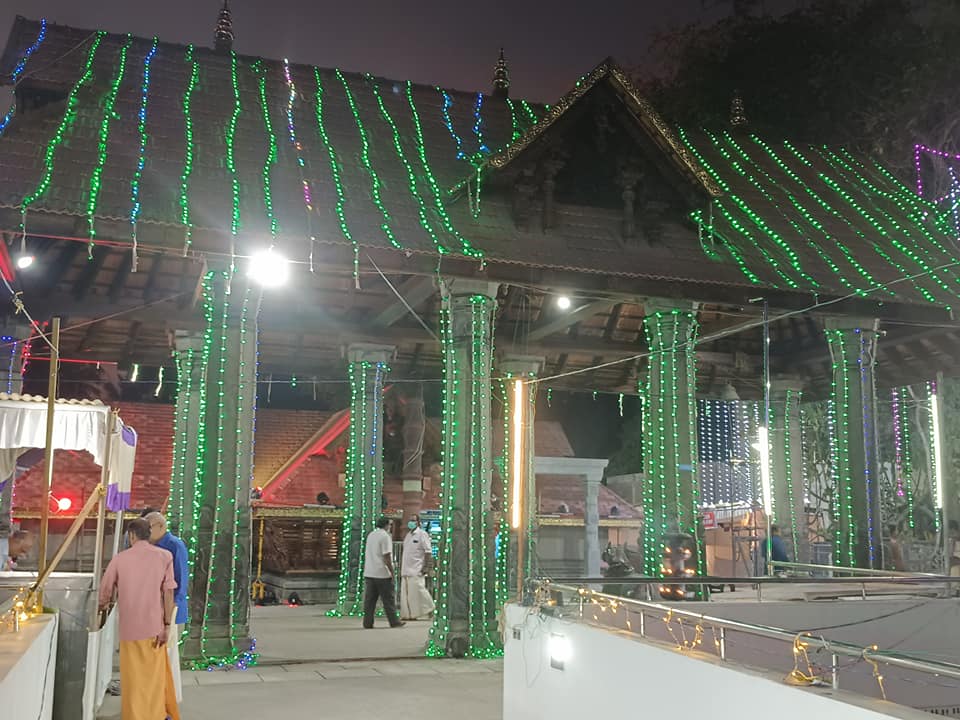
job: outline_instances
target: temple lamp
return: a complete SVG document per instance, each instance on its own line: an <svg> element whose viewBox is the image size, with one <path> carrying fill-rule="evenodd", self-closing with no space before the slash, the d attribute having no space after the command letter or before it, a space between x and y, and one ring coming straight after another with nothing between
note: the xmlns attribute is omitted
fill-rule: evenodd
<svg viewBox="0 0 960 720"><path fill-rule="evenodd" d="M247 275L252 280L265 287L280 287L288 281L290 272L289 261L272 247L256 252L250 257Z"/></svg>

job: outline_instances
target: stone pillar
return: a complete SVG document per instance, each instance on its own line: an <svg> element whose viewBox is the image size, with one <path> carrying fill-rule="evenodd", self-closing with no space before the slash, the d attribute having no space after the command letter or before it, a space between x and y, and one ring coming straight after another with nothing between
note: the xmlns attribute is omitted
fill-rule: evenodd
<svg viewBox="0 0 960 720"><path fill-rule="evenodd" d="M512 586L517 589L523 578L534 577L538 574L537 551L537 536L538 530L536 478L534 462L535 454L535 436L534 421L538 385L533 382L523 384L524 422L521 439L523 484L522 491L522 516L525 520L522 530L523 543L522 562L519 579L515 572L518 550L515 543L522 534L515 530L510 534L511 560L508 574L513 578ZM503 423L505 428L502 496L507 528L513 512L513 493L515 480L514 451L517 441L513 424L516 397L514 387L514 380L534 380L544 366L544 357L510 354L506 354L500 364L500 370L507 378L503 388L505 418ZM505 549L501 541L501 553Z"/></svg>
<svg viewBox="0 0 960 720"><path fill-rule="evenodd" d="M425 428L423 389L421 383L416 383L402 395L404 421L403 426L403 454L402 482L404 519L408 519L418 514L422 508L423 496L423 448Z"/></svg>
<svg viewBox="0 0 960 720"><path fill-rule="evenodd" d="M362 613L363 586L363 561L366 536L374 529L376 521L383 513L383 381L395 349L391 346L364 344L351 344L348 348L349 375L351 388L350 431L347 458L345 500L340 558L341 563L337 605L333 613L339 615L358 615Z"/></svg>
<svg viewBox="0 0 960 720"><path fill-rule="evenodd" d="M176 331L174 357L177 373L177 390L174 420L173 457L169 498L166 510L166 515L171 532L180 537L189 547L195 539L194 510L193 504L200 433L200 414L204 375L203 352L203 339L202 335Z"/></svg>
<svg viewBox="0 0 960 720"><path fill-rule="evenodd" d="M806 562L808 547L804 495L800 403L802 392L802 381L790 379L778 379L771 382L770 395L770 429L769 436L772 492L774 516L771 521L779 525L781 535L791 552L790 556L793 562Z"/></svg>
<svg viewBox="0 0 960 720"><path fill-rule="evenodd" d="M833 522L836 529L833 561L835 565L867 568L880 567L879 541L880 529L878 470L875 424L876 417L874 372L878 326L877 320L858 318L827 318L825 331L832 360L831 410L833 443L832 448L836 501Z"/></svg>
<svg viewBox="0 0 960 720"><path fill-rule="evenodd" d="M235 277L228 292L228 273L211 270L204 279L203 298L206 326L200 351L200 384L198 410L196 466L184 465L185 488L194 477L192 496L184 501L191 506L193 535L188 546L191 561L189 594L190 608L189 632L182 649L184 659L202 663L232 662L249 649L249 626L251 547L250 501L257 385L257 319L259 290L249 290Z"/></svg>
<svg viewBox="0 0 960 720"><path fill-rule="evenodd" d="M442 283L442 346L444 361L442 532L439 554L437 605L427 654L484 657L500 653L502 646L497 624L497 597L501 589L497 587L495 553L498 525L492 516L491 503L492 465L491 413L491 376L493 330L498 285L491 283L461 280Z"/></svg>
<svg viewBox="0 0 960 720"><path fill-rule="evenodd" d="M644 327L650 354L646 381L642 382L645 474L643 547L645 574L660 575L665 536L678 532L692 537L697 550L696 567L703 574L704 562L700 541L697 504L699 493L695 463L697 458L695 341L698 328L695 303L651 299L645 305Z"/></svg>
<svg viewBox="0 0 960 720"><path fill-rule="evenodd" d="M29 325L17 323L0 329L2 348L0 352L0 392L11 394L18 394L22 392L22 357L24 345L32 333ZM15 468L11 477L0 477L0 546L5 547L13 527L13 488L17 474Z"/></svg>
<svg viewBox="0 0 960 720"><path fill-rule="evenodd" d="M598 500L600 483L601 485L602 475L583 475L585 495L584 514L585 544L585 563L584 570L587 577L599 577L601 569L601 552L599 540L599 507Z"/></svg>

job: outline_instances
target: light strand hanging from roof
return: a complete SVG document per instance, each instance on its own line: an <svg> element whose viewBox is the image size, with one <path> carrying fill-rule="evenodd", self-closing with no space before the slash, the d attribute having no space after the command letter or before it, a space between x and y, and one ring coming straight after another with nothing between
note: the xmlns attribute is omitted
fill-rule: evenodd
<svg viewBox="0 0 960 720"><path fill-rule="evenodd" d="M146 128L151 65L158 48L158 38L154 37L151 48L144 60L138 115L138 132L139 142L137 163L131 183L131 210L130 215L132 247L131 272L136 272L138 268L137 243L137 224L142 210L141 191L141 183L146 161L146 150L148 139Z"/></svg>
<svg viewBox="0 0 960 720"><path fill-rule="evenodd" d="M199 64L194 55L194 48L191 44L187 49L184 61L190 65L190 74L182 103L185 131L184 169L181 175L179 199L180 213L180 221L184 228L184 241L183 254L186 255L192 242L192 223L190 209L189 184L193 169L193 164L196 147L193 131L193 121L191 107L192 97L199 79Z"/></svg>
<svg viewBox="0 0 960 720"><path fill-rule="evenodd" d="M251 68L256 75L263 122L268 141L267 153L264 162L262 173L264 206L269 223L269 229L271 236L271 248L275 241L279 227L277 218L274 211L272 188L272 170L278 159L278 148L276 135L273 128L266 88L267 76L263 61L258 59L252 64Z"/></svg>
<svg viewBox="0 0 960 720"><path fill-rule="evenodd" d="M24 52L11 74L11 79L14 90L18 83L21 75L30 57L40 46L46 37L46 20L41 18L40 25L40 30L36 39ZM16 99L14 98L9 109L0 121L0 136L2 136L6 128L14 116L16 111Z"/></svg>

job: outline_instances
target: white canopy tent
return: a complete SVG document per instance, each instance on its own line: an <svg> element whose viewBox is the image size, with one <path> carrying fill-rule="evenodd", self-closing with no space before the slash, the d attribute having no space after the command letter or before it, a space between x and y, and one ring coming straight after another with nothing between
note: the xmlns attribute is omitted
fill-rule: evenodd
<svg viewBox="0 0 960 720"><path fill-rule="evenodd" d="M111 408L98 401L59 400L54 403L52 448L88 452L102 471L98 503L96 543L86 626L82 629L88 632L85 658L58 658L57 668L84 668L83 697L57 698L57 704L68 703L74 708L82 702L82 720L93 720L102 701L112 674L112 657L116 632L116 610L102 621L96 608L102 568L104 528L107 508L116 513L114 552L118 549L123 512L129 505L137 441L136 432L125 425ZM10 481L15 471L17 458L29 449L46 447L47 416L48 408L47 397L0 393L0 478ZM58 690L62 684L54 682Z"/></svg>

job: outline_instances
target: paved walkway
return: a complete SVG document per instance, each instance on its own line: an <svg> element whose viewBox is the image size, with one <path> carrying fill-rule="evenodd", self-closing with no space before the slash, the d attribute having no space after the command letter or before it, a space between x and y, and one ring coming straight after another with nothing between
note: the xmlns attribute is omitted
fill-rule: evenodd
<svg viewBox="0 0 960 720"><path fill-rule="evenodd" d="M411 623L400 629L388 629L385 619L378 619L378 628L364 632L357 618L327 618L320 606L254 608L252 626L261 655L260 664L245 671L184 672L183 720L235 720L239 718L281 717L320 717L333 720L404 714L419 716L431 709L456 707L460 716L474 720L499 720L502 716L502 661L443 660L423 658L429 623ZM108 697L98 717L102 720L120 720L120 698Z"/></svg>

